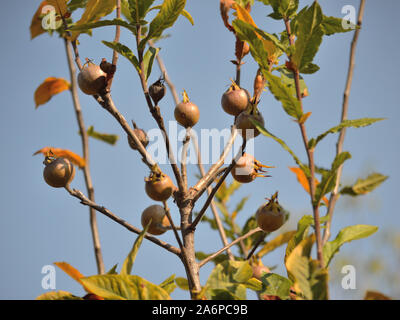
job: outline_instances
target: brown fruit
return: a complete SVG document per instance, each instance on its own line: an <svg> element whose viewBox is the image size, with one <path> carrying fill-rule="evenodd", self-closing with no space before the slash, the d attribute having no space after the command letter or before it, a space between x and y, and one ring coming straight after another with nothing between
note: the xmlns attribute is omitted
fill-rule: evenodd
<svg viewBox="0 0 400 320"><path fill-rule="evenodd" d="M47 156L44 162L45 166L43 173L43 177L47 184L53 187L58 188L64 187L68 185L73 180L75 173L75 168L68 159L62 158L58 158L54 159Z"/></svg>
<svg viewBox="0 0 400 320"><path fill-rule="evenodd" d="M285 214L282 208L279 204L277 199L278 195L276 192L272 197L267 203L262 205L256 212L256 218L258 225L263 231L268 232L272 232L278 229L284 224L285 220Z"/></svg>
<svg viewBox="0 0 400 320"><path fill-rule="evenodd" d="M247 90L241 88L234 83L229 87L229 88L222 96L221 100L221 104L225 112L229 114L234 116L238 116L241 112L245 111L249 103L250 96Z"/></svg>
<svg viewBox="0 0 400 320"><path fill-rule="evenodd" d="M264 119L260 112L258 110L255 106L241 113L237 117L235 121L236 128L239 129L239 133L241 134L244 139L250 139L255 137L259 135L260 133L258 129L256 127L251 121L251 119L256 121L259 122L263 127L265 124Z"/></svg>
<svg viewBox="0 0 400 320"><path fill-rule="evenodd" d="M170 225L169 221L166 215L163 207L159 205L151 205L142 212L141 221L142 226L144 227L152 220L147 232L154 235L160 235L164 233L169 229Z"/></svg>
<svg viewBox="0 0 400 320"><path fill-rule="evenodd" d="M152 99L156 105L157 105L160 100L165 96L166 90L164 83L164 81L161 77L159 80L152 84L149 88L149 94Z"/></svg>
<svg viewBox="0 0 400 320"><path fill-rule="evenodd" d="M149 142L148 137L145 131L141 129L137 128L136 127L133 131L140 141L145 148L147 146ZM138 149L136 144L134 140L129 136L127 136L129 145L132 149L136 150Z"/></svg>
<svg viewBox="0 0 400 320"><path fill-rule="evenodd" d="M165 174L159 170L155 172L151 172L150 176L145 179L145 190L148 196L152 199L156 201L165 201L171 196L173 191L174 191L175 187L172 181L169 176Z"/></svg>
<svg viewBox="0 0 400 320"><path fill-rule="evenodd" d="M175 120L185 128L192 127L198 122L200 115L199 109L198 108L195 104L190 101L185 91L183 93L183 101L176 105L174 112Z"/></svg>
<svg viewBox="0 0 400 320"><path fill-rule="evenodd" d="M264 174L267 172L262 168L273 168L262 164L257 160L250 154L244 153L237 161L231 172L232 175L235 180L241 183L248 183L253 181L257 177L267 177L269 176Z"/></svg>
<svg viewBox="0 0 400 320"><path fill-rule="evenodd" d="M271 272L269 268L263 265L256 265L252 266L253 273L253 277L259 280L260 280L263 274L265 273L269 273Z"/></svg>
<svg viewBox="0 0 400 320"><path fill-rule="evenodd" d="M107 75L98 65L91 63L93 62L89 62L84 65L82 69L78 75L78 84L81 90L86 94L91 95L95 95L101 93L101 91L105 89L106 83L106 79Z"/></svg>

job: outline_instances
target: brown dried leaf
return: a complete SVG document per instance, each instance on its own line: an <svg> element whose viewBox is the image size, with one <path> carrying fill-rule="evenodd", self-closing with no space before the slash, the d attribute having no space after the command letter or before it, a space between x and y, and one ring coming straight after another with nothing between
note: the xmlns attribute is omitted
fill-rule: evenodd
<svg viewBox="0 0 400 320"><path fill-rule="evenodd" d="M42 1L42 2L37 10L34 15L31 22L30 29L31 36L31 40L40 35L47 32L42 27L42 20L40 17L43 15L42 10L44 6L48 5L50 4L46 1Z"/></svg>
<svg viewBox="0 0 400 320"><path fill-rule="evenodd" d="M57 158L61 157L69 160L73 163L81 168L85 167L85 160L81 157L73 152L69 150L57 148L49 147L45 147L41 149L34 153L34 155L36 155L40 153L47 157L48 153Z"/></svg>
<svg viewBox="0 0 400 320"><path fill-rule="evenodd" d="M228 30L234 33L235 33L235 31L231 24L229 22L229 11L234 3L234 1L232 0L220 0L220 10L221 16L225 26L226 26Z"/></svg>
<svg viewBox="0 0 400 320"><path fill-rule="evenodd" d="M367 291L365 295L364 300L392 300L391 298L379 292L373 291Z"/></svg>
<svg viewBox="0 0 400 320"><path fill-rule="evenodd" d="M68 90L69 90L70 86L70 84L67 80L60 78L49 77L37 88L34 94L35 106L35 108L39 107L40 105L44 104L50 100L52 96L53 96L63 91Z"/></svg>

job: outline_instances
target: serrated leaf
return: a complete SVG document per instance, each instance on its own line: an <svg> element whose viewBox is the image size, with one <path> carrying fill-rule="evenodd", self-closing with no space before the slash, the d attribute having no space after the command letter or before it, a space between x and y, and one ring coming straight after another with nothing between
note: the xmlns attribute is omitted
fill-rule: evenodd
<svg viewBox="0 0 400 320"><path fill-rule="evenodd" d="M258 294L263 295L269 295L276 296L283 300L288 300L290 293L290 289L293 283L288 279L280 275L272 273L266 273L261 277L261 281L266 287Z"/></svg>
<svg viewBox="0 0 400 320"><path fill-rule="evenodd" d="M84 12L80 20L76 22L75 26L83 25L89 23L96 22L105 16L113 12L116 6L116 0L89 0L87 4ZM80 33L79 31L73 31L71 34L71 41L76 40Z"/></svg>
<svg viewBox="0 0 400 320"><path fill-rule="evenodd" d="M139 73L140 73L140 68L138 59L136 57L131 50L126 46L120 43L109 42L107 41L102 41L102 43L112 49L117 51L120 54L129 60Z"/></svg>
<svg viewBox="0 0 400 320"><path fill-rule="evenodd" d="M108 26L121 26L126 28L132 32L136 31L135 30L135 27L125 21L124 20L115 18L116 19L110 20L103 20L95 22L88 23L76 25L69 26L69 30L76 31L85 31L101 27Z"/></svg>
<svg viewBox="0 0 400 320"><path fill-rule="evenodd" d="M282 82L281 78L273 75L269 72L265 70L263 70L264 77L267 81L267 85L271 92L277 100L281 102L284 110L287 114L299 120L303 114L302 112L300 103L294 95L292 90L287 85Z"/></svg>
<svg viewBox="0 0 400 320"><path fill-rule="evenodd" d="M165 0L161 6L160 10L154 19L150 23L149 31L145 39L144 38L139 47L143 49L148 40L160 37L163 31L172 26L180 15L186 4L186 0Z"/></svg>
<svg viewBox="0 0 400 320"><path fill-rule="evenodd" d="M323 17L321 8L315 0L312 5L303 12L303 14L298 16L296 32L297 38L295 44L295 49L294 53L291 57L291 61L302 73L302 69L307 67L308 64L312 62L321 44L324 33L321 25Z"/></svg>
<svg viewBox="0 0 400 320"><path fill-rule="evenodd" d="M336 156L332 164L331 169L329 172L322 175L321 183L319 183L316 187L314 202L315 205L319 204L324 195L330 192L334 189L336 182L337 171L342 164L347 160L351 158L351 154L347 152L343 152Z"/></svg>
<svg viewBox="0 0 400 320"><path fill-rule="evenodd" d="M65 158L69 160L74 164L82 168L85 166L85 160L81 157L75 153L69 150L51 147L45 147L35 152L33 155L36 155L40 153L47 157L48 153L57 158Z"/></svg>
<svg viewBox="0 0 400 320"><path fill-rule="evenodd" d="M379 228L375 226L365 225L353 225L355 226L350 226L343 229L339 232L335 239L326 243L323 248L323 252L324 260L326 267L328 266L330 262L334 255L338 252L340 248L344 243L359 239L365 238L375 233Z"/></svg>
<svg viewBox="0 0 400 320"><path fill-rule="evenodd" d="M69 292L60 290L61 291L55 291L47 292L35 298L37 299L34 300L83 300L81 297L75 296Z"/></svg>
<svg viewBox="0 0 400 320"><path fill-rule="evenodd" d="M352 186L348 186L341 189L340 192L342 194L353 196L363 195L373 191L375 189L389 177L385 176L379 173L371 173L367 178L363 179L358 179L354 185Z"/></svg>
<svg viewBox="0 0 400 320"><path fill-rule="evenodd" d="M349 120L345 120L338 125L334 127L331 128L322 134L320 135L315 139L310 139L309 144L309 148L315 148L316 145L329 134L334 133L336 133L340 131L344 128L352 127L354 128L358 128L368 126L376 122L381 121L386 119L384 118L361 118L359 119Z"/></svg>
<svg viewBox="0 0 400 320"><path fill-rule="evenodd" d="M164 289L140 277L133 275L96 275L80 279L86 287L88 287L91 292L106 299L117 300L169 300L170 298L168 294Z"/></svg>
<svg viewBox="0 0 400 320"><path fill-rule="evenodd" d="M88 136L89 136L93 138L104 142L113 145L115 145L119 138L118 135L112 134L100 133L96 131L95 131L93 126L90 126L87 131Z"/></svg>
<svg viewBox="0 0 400 320"><path fill-rule="evenodd" d="M176 279L175 277L175 282L178 287L183 290L188 291L189 291L189 287L188 280L185 278L181 277L177 277Z"/></svg>
<svg viewBox="0 0 400 320"><path fill-rule="evenodd" d="M143 65L144 69L143 71L147 80L149 77L151 73L153 63L160 49L160 48L149 47L149 48L144 55L143 60Z"/></svg>
<svg viewBox="0 0 400 320"><path fill-rule="evenodd" d="M140 233L136 239L132 248L130 252L126 258L122 266L122 268L120 272L121 275L128 275L130 274L135 260L139 249L141 245L145 235L151 223L151 219L148 224L145 227Z"/></svg>
<svg viewBox="0 0 400 320"><path fill-rule="evenodd" d="M297 231L289 231L279 235L273 239L269 241L257 252L256 257L260 258L271 252L284 244L289 242L290 239L295 235Z"/></svg>
<svg viewBox="0 0 400 320"><path fill-rule="evenodd" d="M175 283L175 274L172 275L162 282L159 286L163 289L169 294L170 294L174 291L177 286Z"/></svg>
<svg viewBox="0 0 400 320"><path fill-rule="evenodd" d="M252 119L250 119L250 120L264 136L271 138L280 144L284 150L286 150L293 158L296 163L304 172L308 177L309 173L310 175L308 167L304 166L303 164L293 151L291 150L283 140L277 137L271 133L257 122Z"/></svg>
<svg viewBox="0 0 400 320"><path fill-rule="evenodd" d="M321 24L324 34L329 36L334 34L337 33L342 33L352 31L359 27L355 25L350 22L350 27L348 28L343 28L343 23L342 25L343 18L339 18L330 16L323 16L323 20Z"/></svg>
<svg viewBox="0 0 400 320"><path fill-rule="evenodd" d="M71 84L66 80L62 78L48 77L50 78L45 79L43 83L37 88L34 94L35 108L37 108L42 105L49 101L53 96L66 90L69 90Z"/></svg>

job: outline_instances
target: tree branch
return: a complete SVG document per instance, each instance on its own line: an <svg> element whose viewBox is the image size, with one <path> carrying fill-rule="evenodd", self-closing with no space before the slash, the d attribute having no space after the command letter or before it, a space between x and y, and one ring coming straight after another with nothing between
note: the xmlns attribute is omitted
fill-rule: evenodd
<svg viewBox="0 0 400 320"><path fill-rule="evenodd" d="M254 229L249 231L249 232L242 236L236 239L226 246L213 254L204 259L198 264L199 268L200 268L208 262L213 259L226 250L239 242L249 237L258 232L263 232L261 228L258 227Z"/></svg>
<svg viewBox="0 0 400 320"><path fill-rule="evenodd" d="M349 97L351 89L355 63L355 55L357 43L362 23L365 5L365 0L361 0L360 2L358 18L357 25L359 28L355 30L355 32L351 43L349 64L347 77L345 89L343 99L342 108L341 123L347 119L348 111ZM336 180L334 189L331 194L328 205L327 213L328 219L324 233L323 240L323 244L329 240L330 234L331 225L333 214L336 202L339 196L339 189L340 181L342 173L343 165L341 165L337 172ZM336 155L338 155L342 152L344 140L346 132L346 128L343 128L340 132L338 140L336 147Z"/></svg>
<svg viewBox="0 0 400 320"><path fill-rule="evenodd" d="M189 127L187 128L186 129L186 133L185 138L183 142L182 152L181 159L181 174L183 182L184 192L187 192L188 181L187 180L187 153L189 145L191 134L191 128Z"/></svg>
<svg viewBox="0 0 400 320"><path fill-rule="evenodd" d="M119 217L106 208L101 206L87 198L82 192L76 189L71 190L68 186L64 188L74 197L79 199L83 205L86 205L94 209L108 217L122 226L133 233L140 234L141 230L131 225L124 220ZM163 241L162 241L155 237L146 234L144 237L148 240L165 249L179 256L181 255L181 250Z"/></svg>

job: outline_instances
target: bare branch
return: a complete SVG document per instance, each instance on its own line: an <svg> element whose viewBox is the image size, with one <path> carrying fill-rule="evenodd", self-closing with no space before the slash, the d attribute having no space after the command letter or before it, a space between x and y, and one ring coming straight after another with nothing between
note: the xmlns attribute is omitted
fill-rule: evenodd
<svg viewBox="0 0 400 320"><path fill-rule="evenodd" d="M213 254L209 256L203 260L198 264L199 268L200 268L208 262L216 257L223 252L237 243L249 237L258 232L263 232L261 228L258 227L254 229L249 231L249 232L242 236L236 239L226 246Z"/></svg>
<svg viewBox="0 0 400 320"><path fill-rule="evenodd" d="M64 188L73 196L79 199L83 205L86 205L94 209L108 217L122 226L133 233L140 234L141 230L131 225L124 220L119 217L106 208L97 204L89 199L80 191L76 189L71 190L68 186ZM163 241L162 241L155 237L146 234L144 237L148 240L165 249L179 256L181 255L181 250Z"/></svg>
<svg viewBox="0 0 400 320"><path fill-rule="evenodd" d="M184 192L188 191L187 190L188 183L187 178L187 153L189 145L191 134L191 128L189 127L190 128L186 128L186 134L185 138L183 142L182 152L181 159L181 172L183 183L184 188Z"/></svg>
<svg viewBox="0 0 400 320"><path fill-rule="evenodd" d="M342 108L341 123L347 119L348 111L349 98L352 82L354 70L355 62L355 55L357 43L362 23L365 5L365 0L361 0L360 2L357 25L359 28L355 30L355 32L351 43L349 64L347 77L343 100ZM327 213L328 219L324 233L323 240L323 244L329 241L332 218L336 202L339 196L339 186L342 173L343 165L341 165L338 170L334 189L331 194L328 205ZM344 140L346 132L346 128L343 128L340 132L338 140L336 147L336 155L338 155L342 152Z"/></svg>
<svg viewBox="0 0 400 320"><path fill-rule="evenodd" d="M163 201L163 204L165 212L170 224L175 236L179 246L182 252L183 248L183 245L179 235L177 231L177 227L175 225L171 216L169 208L166 201Z"/></svg>

